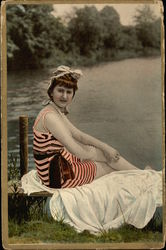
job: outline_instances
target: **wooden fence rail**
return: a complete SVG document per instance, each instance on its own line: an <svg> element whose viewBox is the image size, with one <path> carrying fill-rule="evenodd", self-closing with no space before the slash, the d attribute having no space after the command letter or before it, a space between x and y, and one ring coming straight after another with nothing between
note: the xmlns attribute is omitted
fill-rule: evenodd
<svg viewBox="0 0 166 250"><path fill-rule="evenodd" d="M20 171L21 177L28 172L28 117L26 116L20 116L19 119L19 129L20 151Z"/></svg>

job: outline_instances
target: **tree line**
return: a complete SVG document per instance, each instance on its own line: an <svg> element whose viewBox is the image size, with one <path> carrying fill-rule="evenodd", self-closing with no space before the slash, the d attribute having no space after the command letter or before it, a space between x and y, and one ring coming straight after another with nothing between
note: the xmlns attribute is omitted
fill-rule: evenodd
<svg viewBox="0 0 166 250"><path fill-rule="evenodd" d="M66 23L59 17L53 16L53 6L48 4L32 5L16 5L7 5L7 57L8 69L32 69L51 66L56 66L60 64L64 64L72 66L79 65L92 65L99 62L116 60L130 57L160 55L161 33L161 18L156 18L149 5L145 5L135 13L134 20L134 25L126 26L122 25L120 21L120 17L118 13L113 7L106 6L99 12L95 6L86 6L80 9L74 8L74 15L68 16Z"/></svg>

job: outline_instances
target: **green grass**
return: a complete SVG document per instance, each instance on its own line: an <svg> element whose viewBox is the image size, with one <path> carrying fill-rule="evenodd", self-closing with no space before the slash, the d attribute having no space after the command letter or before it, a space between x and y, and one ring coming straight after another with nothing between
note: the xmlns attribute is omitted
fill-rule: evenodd
<svg viewBox="0 0 166 250"><path fill-rule="evenodd" d="M107 232L103 231L98 235L93 235L88 231L84 231L80 233L76 232L74 228L69 225L62 222L58 222L46 216L41 216L43 217L39 220L20 221L22 223L18 223L14 220L9 220L9 244L23 243L21 244L30 243L109 243L132 242L162 242L162 232L156 231L151 230L147 227L141 230L134 227L130 225L124 225L117 229L112 229Z"/></svg>
<svg viewBox="0 0 166 250"><path fill-rule="evenodd" d="M9 209L9 222L8 226L9 232L9 244L48 243L112 243L135 242L162 242L162 236L163 238L162 229L162 211L157 209L152 219L144 229L138 229L130 225L125 224L117 229L112 229L107 232L103 230L99 235L92 235L88 230L79 233L72 227L64 222L63 219L58 222L53 219L53 218L46 215L44 207L45 207L45 198L29 197L21 197L14 195L8 199Z"/></svg>

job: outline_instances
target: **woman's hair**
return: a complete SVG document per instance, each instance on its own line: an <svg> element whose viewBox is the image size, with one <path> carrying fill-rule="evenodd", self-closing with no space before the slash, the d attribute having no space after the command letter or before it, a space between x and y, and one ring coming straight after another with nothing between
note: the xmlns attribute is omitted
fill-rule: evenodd
<svg viewBox="0 0 166 250"><path fill-rule="evenodd" d="M78 88L77 83L77 79L73 78L70 73L66 74L57 78L58 77L53 76L51 79L49 89L48 87L47 93L50 99L52 100L52 96L51 95L53 91L53 90L57 85L62 86L69 88L72 88L73 90L73 96L74 98L75 92Z"/></svg>

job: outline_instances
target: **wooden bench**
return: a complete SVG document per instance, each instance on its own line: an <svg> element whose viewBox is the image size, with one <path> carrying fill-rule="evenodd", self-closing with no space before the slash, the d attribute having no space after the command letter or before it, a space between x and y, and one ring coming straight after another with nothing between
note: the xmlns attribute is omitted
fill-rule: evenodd
<svg viewBox="0 0 166 250"><path fill-rule="evenodd" d="M25 196L25 197L29 195L26 194L25 194L21 188L18 188L18 191L16 192L15 193L11 187L8 187L8 196L10 197L15 194L19 196ZM35 197L51 197L52 195L52 194L45 191L41 191L43 192L35 192L31 194L28 196Z"/></svg>

